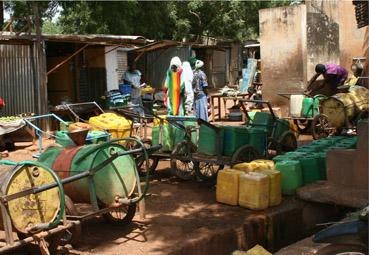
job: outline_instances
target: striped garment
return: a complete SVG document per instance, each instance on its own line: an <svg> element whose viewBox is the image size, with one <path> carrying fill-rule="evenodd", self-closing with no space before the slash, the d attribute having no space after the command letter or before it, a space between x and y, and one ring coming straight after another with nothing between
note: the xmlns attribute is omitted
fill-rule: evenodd
<svg viewBox="0 0 369 255"><path fill-rule="evenodd" d="M185 85L183 80L181 76L182 76L183 69L182 68L177 72L173 72L170 70L167 71L167 75L166 79L165 86L167 89L166 97L165 99L165 103L168 109L168 115L172 115L175 116L180 115L184 115L184 111L185 91Z"/></svg>

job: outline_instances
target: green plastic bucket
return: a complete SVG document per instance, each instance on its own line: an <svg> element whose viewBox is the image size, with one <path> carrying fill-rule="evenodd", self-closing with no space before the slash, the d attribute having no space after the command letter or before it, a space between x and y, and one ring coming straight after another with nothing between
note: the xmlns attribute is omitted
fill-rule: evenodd
<svg viewBox="0 0 369 255"><path fill-rule="evenodd" d="M277 162L275 166L276 170L280 171L281 173L281 179L282 193L286 195L291 195L295 194L297 188L301 187L303 182L302 175L302 171L301 166L299 161L293 160L284 160L286 161Z"/></svg>
<svg viewBox="0 0 369 255"><path fill-rule="evenodd" d="M223 126L222 129L224 130L223 145L223 155L228 156L232 156L235 152L238 149L242 146L248 144L249 142L249 133L248 129L244 127L228 126Z"/></svg>

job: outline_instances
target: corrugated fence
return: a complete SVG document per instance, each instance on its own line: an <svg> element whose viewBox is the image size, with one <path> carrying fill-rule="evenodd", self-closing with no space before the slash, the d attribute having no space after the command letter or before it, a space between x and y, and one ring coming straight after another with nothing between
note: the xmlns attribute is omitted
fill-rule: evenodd
<svg viewBox="0 0 369 255"><path fill-rule="evenodd" d="M156 88L160 88L163 86L168 68L169 68L171 58L177 56L183 61L187 61L189 57L189 47L172 47L170 48L156 51L146 54L146 64L145 69L148 82L149 80L152 84L151 85Z"/></svg>
<svg viewBox="0 0 369 255"><path fill-rule="evenodd" d="M23 113L36 112L35 95L35 84L34 73L38 74L40 69L39 55L35 49L32 52L31 46L26 44L22 45L18 44L0 44L0 97L4 98L6 105L0 112L0 115L4 116L8 116ZM33 68L32 61L35 63L35 68Z"/></svg>

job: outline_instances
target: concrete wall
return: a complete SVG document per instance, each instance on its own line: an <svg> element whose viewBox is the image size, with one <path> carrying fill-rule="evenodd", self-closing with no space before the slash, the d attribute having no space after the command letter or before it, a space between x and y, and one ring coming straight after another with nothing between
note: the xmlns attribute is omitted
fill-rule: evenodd
<svg viewBox="0 0 369 255"><path fill-rule="evenodd" d="M306 75L305 71L306 55L306 5L295 5L297 6L279 7L280 8L264 9L259 11L260 37L262 66L263 84L263 95L265 99L272 101L274 105L278 106L286 103L286 101L275 93L280 92L290 92L302 90L306 81L305 80Z"/></svg>
<svg viewBox="0 0 369 255"><path fill-rule="evenodd" d="M357 57L364 56L364 46L365 28L358 29L357 24L355 20L355 13L354 6L351 1L341 1L339 5L339 26L344 29L340 29L340 34L339 38L340 44L340 64L348 70L350 70L352 62L352 57ZM369 46L369 43L365 44Z"/></svg>
<svg viewBox="0 0 369 255"><path fill-rule="evenodd" d="M339 44L340 33L338 21L339 18L338 13L338 0L332 0L328 1L320 0L312 0L310 1L306 1L306 9L307 13L306 16L307 21L306 24L307 42L306 40L307 56L307 80L315 74L315 65L319 63L340 63L340 42Z"/></svg>
<svg viewBox="0 0 369 255"><path fill-rule="evenodd" d="M278 92L303 92L306 83L315 73L315 65L319 63L336 63L340 64L349 70L352 62L352 57L362 56L365 51L363 43L364 39L365 29L357 29L356 24L354 8L351 1L327 0L306 0L304 5L290 6L277 8L265 9L259 11L261 53L263 84L263 93L264 99L269 100L276 106L282 106L282 115L287 114L288 101L280 99L276 94Z"/></svg>

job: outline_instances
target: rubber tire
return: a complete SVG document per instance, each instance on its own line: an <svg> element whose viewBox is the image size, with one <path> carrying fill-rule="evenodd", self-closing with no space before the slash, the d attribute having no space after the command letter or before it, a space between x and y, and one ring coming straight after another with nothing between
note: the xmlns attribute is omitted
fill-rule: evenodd
<svg viewBox="0 0 369 255"><path fill-rule="evenodd" d="M146 160L137 160L137 157L135 158L137 170L139 174L140 177L144 177L146 176L146 172L143 167L144 167L146 163L144 161ZM155 157L149 157L149 169L150 175L152 175L154 174L159 162L159 158ZM152 141L150 139L142 140L142 142L145 144L143 145L147 145L151 146L152 145ZM137 145L136 148L141 147Z"/></svg>
<svg viewBox="0 0 369 255"><path fill-rule="evenodd" d="M109 223L113 225L122 226L124 226L130 224L135 215L137 206L136 204L132 204L127 206L127 210L126 214L123 218L119 219L111 215L111 212L104 214L103 215L104 219Z"/></svg>
<svg viewBox="0 0 369 255"><path fill-rule="evenodd" d="M325 135L321 135L317 129L316 127L320 120L320 118L324 118L327 123L329 124L329 121L327 116L323 114L319 114L315 116L312 121L312 135L314 139L315 140L322 139L320 138L325 138L329 136L329 134Z"/></svg>
<svg viewBox="0 0 369 255"><path fill-rule="evenodd" d="M216 172L209 176L208 175L204 175L201 171L200 166L200 162L196 161L198 162L194 162L194 171L197 177L203 181L210 182L212 182L216 180L218 171L224 168L224 165L211 164L214 166L218 166L218 169L217 167ZM210 164L212 163L207 163Z"/></svg>
<svg viewBox="0 0 369 255"><path fill-rule="evenodd" d="M297 148L297 141L296 137L292 132L288 131L287 131L283 133L278 143L279 143L278 149L279 147L280 149L279 153L277 150L277 152L278 156L279 154L287 152L296 150ZM286 143L287 138L291 138L292 143L288 145Z"/></svg>
<svg viewBox="0 0 369 255"><path fill-rule="evenodd" d="M181 142L175 146L171 154L171 162L170 160L172 174L183 180L189 180L193 178L194 170L194 166L191 167L193 168L189 170L191 171L184 171L180 170L177 166L177 159L175 159L176 155L180 153L180 149L184 146L190 146L192 145L187 145L188 142L187 141L183 141ZM192 147L191 152L193 152L197 149L193 148ZM189 164L192 162L190 161L188 162L184 162Z"/></svg>
<svg viewBox="0 0 369 255"><path fill-rule="evenodd" d="M249 162L253 160L262 158L261 154L252 146L250 145L245 145L241 147L234 153L233 153L231 162L232 166L237 163L240 163ZM251 153L247 159L243 159L242 156L246 154L247 152Z"/></svg>

